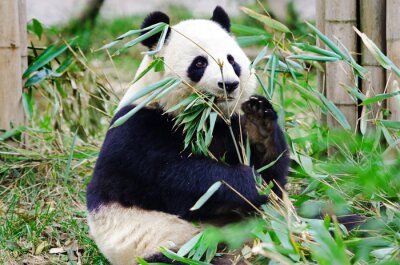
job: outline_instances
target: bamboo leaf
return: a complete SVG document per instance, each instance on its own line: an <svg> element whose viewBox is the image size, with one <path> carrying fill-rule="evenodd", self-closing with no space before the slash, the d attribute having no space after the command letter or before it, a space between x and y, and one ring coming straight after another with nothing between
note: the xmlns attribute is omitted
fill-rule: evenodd
<svg viewBox="0 0 400 265"><path fill-rule="evenodd" d="M30 65L23 75L23 78L27 78L30 74L39 69L61 54L65 52L67 49L67 44L64 44L58 47L53 46L49 46L42 54L38 56L34 62ZM72 45L75 41L76 37L68 42L68 45Z"/></svg>
<svg viewBox="0 0 400 265"><path fill-rule="evenodd" d="M305 51L307 51L322 55L329 57L334 57L338 59L341 59L341 57L335 53L315 46L303 43L294 43L293 45Z"/></svg>
<svg viewBox="0 0 400 265"><path fill-rule="evenodd" d="M306 23L316 34L321 40L323 42L335 53L343 59L347 58L346 57L344 53L327 37L314 26L311 24L307 22Z"/></svg>
<svg viewBox="0 0 400 265"><path fill-rule="evenodd" d="M334 118L341 124L344 129L349 130L351 129L351 127L343 113L338 109L336 105L335 105L330 101L322 94L318 91L315 91L319 96L322 101Z"/></svg>
<svg viewBox="0 0 400 265"><path fill-rule="evenodd" d="M168 91L168 92L177 86L181 82L177 82L175 78L175 80L171 78L168 83L164 84L160 89L160 86L153 88L154 92L148 97L122 117L118 118L110 128L110 129L114 128L123 124L138 111L159 95L159 94L163 92ZM159 90L155 89L159 88ZM177 80L180 81L182 80Z"/></svg>
<svg viewBox="0 0 400 265"><path fill-rule="evenodd" d="M383 94L379 94L371 98L368 98L363 101L360 105L369 105L374 103L380 101L387 99L388 99L395 96L400 95L400 91L397 91L395 92Z"/></svg>
<svg viewBox="0 0 400 265"><path fill-rule="evenodd" d="M277 21L269 17L258 13L250 9L245 7L241 7L241 10L248 15L253 18L263 23L267 26L273 29L286 33L290 32L289 28L280 22Z"/></svg>
<svg viewBox="0 0 400 265"><path fill-rule="evenodd" d="M217 181L212 185L210 187L205 194L200 197L200 198L190 210L193 211L200 209L209 199L217 190L221 187L222 183L221 181Z"/></svg>
<svg viewBox="0 0 400 265"><path fill-rule="evenodd" d="M200 233L196 235L188 241L181 247L177 253L177 255L182 257L186 255L192 250L199 240L203 234L203 232L200 232Z"/></svg>
<svg viewBox="0 0 400 265"><path fill-rule="evenodd" d="M340 59L336 57L320 56L308 54L300 54L296 55L292 55L287 58L296 59L298 59L306 61L321 61L330 62L334 62L339 60Z"/></svg>
<svg viewBox="0 0 400 265"><path fill-rule="evenodd" d="M388 128L399 129L400 129L400 121L396 121L384 120L378 120L382 125Z"/></svg>
<svg viewBox="0 0 400 265"><path fill-rule="evenodd" d="M141 98L146 95L161 87L165 85L174 79L170 77L162 80L147 87L146 87L134 94L123 102L117 109L116 111L118 111L122 108L134 102L138 99Z"/></svg>

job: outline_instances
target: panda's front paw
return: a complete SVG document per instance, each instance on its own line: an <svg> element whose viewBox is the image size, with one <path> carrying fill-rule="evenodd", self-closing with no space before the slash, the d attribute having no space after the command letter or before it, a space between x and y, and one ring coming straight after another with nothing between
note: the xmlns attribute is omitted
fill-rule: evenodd
<svg viewBox="0 0 400 265"><path fill-rule="evenodd" d="M270 102L265 97L256 95L255 96L251 96L249 100L248 100L242 104L242 109L244 112L246 116L246 118L253 122L254 122L261 119L261 120L265 119L271 121L275 121L277 118L277 114L274 110Z"/></svg>

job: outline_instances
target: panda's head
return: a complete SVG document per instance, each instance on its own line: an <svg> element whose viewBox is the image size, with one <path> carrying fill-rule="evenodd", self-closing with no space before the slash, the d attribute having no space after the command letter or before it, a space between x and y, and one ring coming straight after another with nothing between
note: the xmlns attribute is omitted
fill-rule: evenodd
<svg viewBox="0 0 400 265"><path fill-rule="evenodd" d="M255 92L256 80L249 68L250 61L230 33L230 20L228 14L218 5L214 11L211 19L195 19L183 21L173 26L169 30L166 41L159 55L164 58L165 68L164 77L171 76L177 76L184 80L183 84L172 91L160 100L160 104L166 109L170 108L186 97L193 93L193 87L203 92L209 92L217 97L217 106L226 113L238 110L242 102ZM153 12L147 16L143 23L142 28L161 22L169 23L169 17L161 12ZM141 42L150 49L154 49L157 44L160 35L156 35Z"/></svg>

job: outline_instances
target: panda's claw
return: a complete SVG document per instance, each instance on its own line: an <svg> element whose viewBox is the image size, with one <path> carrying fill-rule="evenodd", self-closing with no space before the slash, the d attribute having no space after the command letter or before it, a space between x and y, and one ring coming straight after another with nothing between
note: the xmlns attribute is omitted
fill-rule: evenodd
<svg viewBox="0 0 400 265"><path fill-rule="evenodd" d="M242 109L246 115L250 120L259 119L277 120L277 115L275 111L273 109L271 104L265 97L259 96L251 96L248 101L244 102L242 105Z"/></svg>

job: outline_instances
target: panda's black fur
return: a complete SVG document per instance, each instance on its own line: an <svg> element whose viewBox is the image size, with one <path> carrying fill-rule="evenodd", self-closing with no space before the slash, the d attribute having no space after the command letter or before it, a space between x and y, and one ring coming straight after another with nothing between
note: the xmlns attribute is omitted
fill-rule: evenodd
<svg viewBox="0 0 400 265"><path fill-rule="evenodd" d="M146 107L141 109L125 123L108 131L95 166L93 177L87 188L87 205L89 213L89 224L96 241L102 251L113 264L123 264L127 261L118 261L118 248L115 244L129 239L129 233L108 245L104 240L111 239L114 231L102 231L101 226L118 229L119 225L126 227L131 218L138 218L140 224L132 228L132 236L141 227L140 214L157 213L161 212L166 218L179 217L175 221L186 220L186 227L192 221L218 220L237 212L245 213L251 210L248 204L224 184L199 210L189 211L195 203L216 181L223 180L240 193L256 207L268 202L268 198L258 194L253 171L279 158L276 163L262 172L262 177L268 182L273 181L275 184L273 190L279 195L286 182L289 164L289 155L284 135L277 123L277 115L266 98L259 96L253 96L241 105L244 115L234 114L231 119L231 127L237 142L242 142L249 136L251 147L251 167L240 163L228 126L221 118L217 119L209 149L215 157L224 159L219 161L200 155L192 155L189 149L184 149L184 134L181 128L174 128L174 116L166 113L161 107ZM222 8L218 7L214 11L212 20L220 24L226 31L230 30L229 18ZM169 18L160 12L149 15L142 26L143 28L160 21L169 22ZM167 262L156 249L143 257L152 262ZM116 114L111 123L131 110L135 105L122 107ZM129 218L121 218L121 224L115 223L119 221L118 216L107 217L108 213L112 215L133 210ZM142 43L149 48L155 46L156 38ZM240 76L240 65L235 66L233 61L232 66L236 75ZM140 238L131 244L141 244ZM99 239L104 233L110 233Z"/></svg>

